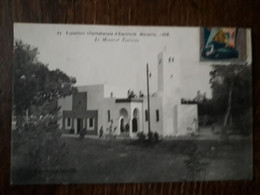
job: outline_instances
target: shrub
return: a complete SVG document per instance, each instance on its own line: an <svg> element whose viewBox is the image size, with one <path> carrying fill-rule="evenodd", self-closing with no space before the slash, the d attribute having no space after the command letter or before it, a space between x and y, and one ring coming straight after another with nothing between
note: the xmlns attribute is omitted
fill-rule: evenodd
<svg viewBox="0 0 260 195"><path fill-rule="evenodd" d="M154 141L157 142L159 141L159 135L156 131L154 134Z"/></svg>
<svg viewBox="0 0 260 195"><path fill-rule="evenodd" d="M156 132L154 132L154 133L150 131L148 134L148 140L153 143L157 143L159 140L159 134Z"/></svg>
<svg viewBox="0 0 260 195"><path fill-rule="evenodd" d="M152 141L153 137L153 132L149 131L151 132L148 132L148 140L151 141Z"/></svg>
<svg viewBox="0 0 260 195"><path fill-rule="evenodd" d="M247 111L243 113L243 116L242 114L238 117L234 118L233 130L236 131L237 131L243 135L248 136L246 135L251 135L252 133L252 111L253 110L249 109Z"/></svg>
<svg viewBox="0 0 260 195"><path fill-rule="evenodd" d="M138 140L143 141L144 141L146 137L144 133L142 132L138 132L137 134Z"/></svg>
<svg viewBox="0 0 260 195"><path fill-rule="evenodd" d="M71 134L74 134L74 129L73 128L69 130L70 135Z"/></svg>
<svg viewBox="0 0 260 195"><path fill-rule="evenodd" d="M19 140L14 132L14 139L11 141L14 147L13 155L18 154L22 156L23 162L18 168L21 169L21 168L31 170L34 174L31 178L32 180L37 178L40 182L47 182L56 175L56 171L60 168L61 163L64 163L66 156L65 144L60 141L60 131L56 124L50 123L48 119L43 120L39 120L36 124L32 124L26 125L22 128L17 130L19 136ZM17 180L21 175L15 173L12 175L12 179Z"/></svg>

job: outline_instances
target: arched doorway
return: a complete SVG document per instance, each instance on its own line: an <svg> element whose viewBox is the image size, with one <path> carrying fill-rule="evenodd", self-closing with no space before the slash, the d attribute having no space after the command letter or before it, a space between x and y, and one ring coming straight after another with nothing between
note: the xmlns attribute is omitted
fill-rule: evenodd
<svg viewBox="0 0 260 195"><path fill-rule="evenodd" d="M136 107L133 112L132 127L132 132L135 133L138 131L139 116L139 111Z"/></svg>
<svg viewBox="0 0 260 195"><path fill-rule="evenodd" d="M138 125L137 120L138 119L134 118L132 120L132 132L136 133L138 130Z"/></svg>
<svg viewBox="0 0 260 195"><path fill-rule="evenodd" d="M121 116L120 123L120 131L121 133L125 132L124 118L122 117Z"/></svg>
<svg viewBox="0 0 260 195"><path fill-rule="evenodd" d="M120 133L124 133L129 132L129 124L127 124L128 117L128 113L126 109L125 108L121 108L119 112L119 121Z"/></svg>

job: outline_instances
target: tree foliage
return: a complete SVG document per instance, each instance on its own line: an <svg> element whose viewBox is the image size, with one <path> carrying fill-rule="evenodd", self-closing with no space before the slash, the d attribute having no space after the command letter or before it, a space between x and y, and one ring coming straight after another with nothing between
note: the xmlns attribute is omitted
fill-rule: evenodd
<svg viewBox="0 0 260 195"><path fill-rule="evenodd" d="M128 99L136 98L137 96L135 92L133 91L135 90L130 90L129 88L128 93Z"/></svg>
<svg viewBox="0 0 260 195"><path fill-rule="evenodd" d="M252 71L250 65L240 65L235 64L231 65L214 65L213 69L210 73L210 82L212 90L212 111L214 116L220 116L223 118L223 122L228 121L230 125L235 124L240 127L244 129L248 128L250 129L252 121L251 110L252 112ZM240 126L244 121L247 125Z"/></svg>
<svg viewBox="0 0 260 195"><path fill-rule="evenodd" d="M15 118L17 121L17 128L13 132L12 136L13 148L13 155L22 154L24 158L24 165L28 170L32 170L33 175L28 179L36 178L41 180L38 182L48 182L60 165L60 162L64 161L64 145L62 144L60 139L61 133L58 126L59 114L59 109L56 101L61 97L68 95L77 91L74 87L76 80L75 78L67 76L65 73L58 69L54 70L49 70L48 65L38 61L38 57L39 53L38 49L22 42L23 41L15 41L14 52L14 94L13 101ZM13 178L19 178L19 175L13 175ZM25 178L21 176L23 180Z"/></svg>
<svg viewBox="0 0 260 195"><path fill-rule="evenodd" d="M61 97L71 94L75 89L73 86L76 82L75 78L67 76L65 73L58 69L54 70L49 70L47 65L42 63L38 61L38 56L39 52L37 48L30 46L32 45L25 44L21 41L15 41L14 52L14 102L15 110L18 115L24 114L26 110L33 106L43 105L43 102L56 100Z"/></svg>

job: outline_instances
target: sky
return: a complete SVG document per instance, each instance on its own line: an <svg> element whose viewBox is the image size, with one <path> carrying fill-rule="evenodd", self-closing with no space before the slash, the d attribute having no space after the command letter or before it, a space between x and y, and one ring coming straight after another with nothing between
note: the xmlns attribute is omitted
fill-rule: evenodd
<svg viewBox="0 0 260 195"><path fill-rule="evenodd" d="M161 51L165 50L178 60L181 66L181 87L183 90L183 97L189 99L195 97L198 90L202 93L206 93L207 97L211 97L211 91L209 83L209 73L211 69L209 63L199 61L199 28L193 27L153 27L88 25L75 25L19 23L14 23L14 38L19 39L26 43L38 48L39 52L38 60L48 65L49 69L60 69L68 75L77 78L77 85L85 85L100 84L104 83L128 89L132 89L137 92L141 90L146 94L146 64L148 63L152 75L150 79L150 89L153 94L157 89L157 56Z"/></svg>

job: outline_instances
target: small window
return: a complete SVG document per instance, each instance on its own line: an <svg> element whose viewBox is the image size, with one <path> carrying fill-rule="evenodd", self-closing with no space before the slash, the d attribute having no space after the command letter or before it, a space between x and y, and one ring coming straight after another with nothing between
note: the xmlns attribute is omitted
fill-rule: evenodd
<svg viewBox="0 0 260 195"><path fill-rule="evenodd" d="M95 119L93 118L87 118L87 130L94 130L95 126Z"/></svg>
<svg viewBox="0 0 260 195"><path fill-rule="evenodd" d="M93 122L93 118L90 118L89 121L89 127L92 128L93 128L94 124Z"/></svg>
<svg viewBox="0 0 260 195"><path fill-rule="evenodd" d="M156 122L160 121L159 120L159 110L157 108L156 113Z"/></svg>
<svg viewBox="0 0 260 195"><path fill-rule="evenodd" d="M107 111L108 122L111 120L110 115L110 110Z"/></svg>
<svg viewBox="0 0 260 195"><path fill-rule="evenodd" d="M174 57L169 57L168 61L169 63L174 62Z"/></svg>
<svg viewBox="0 0 260 195"><path fill-rule="evenodd" d="M66 118L65 121L65 128L67 129L71 128L71 124L72 126L71 122L71 118Z"/></svg>
<svg viewBox="0 0 260 195"><path fill-rule="evenodd" d="M148 110L145 110L145 121L148 121Z"/></svg>

